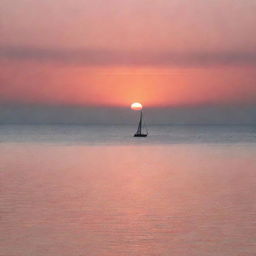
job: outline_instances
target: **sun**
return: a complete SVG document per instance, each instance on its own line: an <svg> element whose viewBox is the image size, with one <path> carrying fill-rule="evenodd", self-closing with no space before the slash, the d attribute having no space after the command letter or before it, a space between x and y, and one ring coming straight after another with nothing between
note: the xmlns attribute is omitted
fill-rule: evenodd
<svg viewBox="0 0 256 256"><path fill-rule="evenodd" d="M136 102L131 104L131 109L134 110L139 111L137 110L142 110L143 107L141 103Z"/></svg>

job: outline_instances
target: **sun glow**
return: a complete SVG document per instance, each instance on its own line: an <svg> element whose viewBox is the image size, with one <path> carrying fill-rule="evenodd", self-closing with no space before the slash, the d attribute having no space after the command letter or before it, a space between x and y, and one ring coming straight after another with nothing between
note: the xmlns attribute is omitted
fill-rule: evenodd
<svg viewBox="0 0 256 256"><path fill-rule="evenodd" d="M143 107L141 103L135 102L137 103L132 103L131 105L131 109L134 110L139 111L137 110L142 110Z"/></svg>

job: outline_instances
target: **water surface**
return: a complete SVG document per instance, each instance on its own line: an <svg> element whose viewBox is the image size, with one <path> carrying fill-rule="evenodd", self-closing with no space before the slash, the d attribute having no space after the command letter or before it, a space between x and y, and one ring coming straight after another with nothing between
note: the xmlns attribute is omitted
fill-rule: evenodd
<svg viewBox="0 0 256 256"><path fill-rule="evenodd" d="M151 137L136 141L127 132L133 132L133 127L124 127L26 126L1 126L0 132L0 256L50 256L54 255L71 256L155 256L159 255L196 256L251 256L256 254L256 167L255 163L256 149L254 127L151 127Z"/></svg>

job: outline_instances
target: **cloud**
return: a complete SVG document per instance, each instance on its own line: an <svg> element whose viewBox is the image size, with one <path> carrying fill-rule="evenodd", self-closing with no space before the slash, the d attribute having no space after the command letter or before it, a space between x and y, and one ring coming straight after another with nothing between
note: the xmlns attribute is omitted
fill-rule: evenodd
<svg viewBox="0 0 256 256"><path fill-rule="evenodd" d="M44 62L56 62L71 65L102 66L183 66L181 67L207 66L234 65L241 66L245 65L256 66L256 51L249 52L243 51L224 51L212 52L208 51L196 52L174 52L170 51L162 52L151 52L133 51L129 52L125 51L116 51L100 49L64 49L44 48L22 47L16 47L2 46L0 49L0 59L5 60L31 61Z"/></svg>

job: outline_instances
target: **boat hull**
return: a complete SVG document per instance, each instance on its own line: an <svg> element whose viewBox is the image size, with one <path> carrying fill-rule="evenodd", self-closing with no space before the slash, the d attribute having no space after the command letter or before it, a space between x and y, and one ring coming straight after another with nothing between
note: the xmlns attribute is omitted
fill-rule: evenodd
<svg viewBox="0 0 256 256"><path fill-rule="evenodd" d="M149 135L145 134L135 134L134 137L147 137Z"/></svg>

